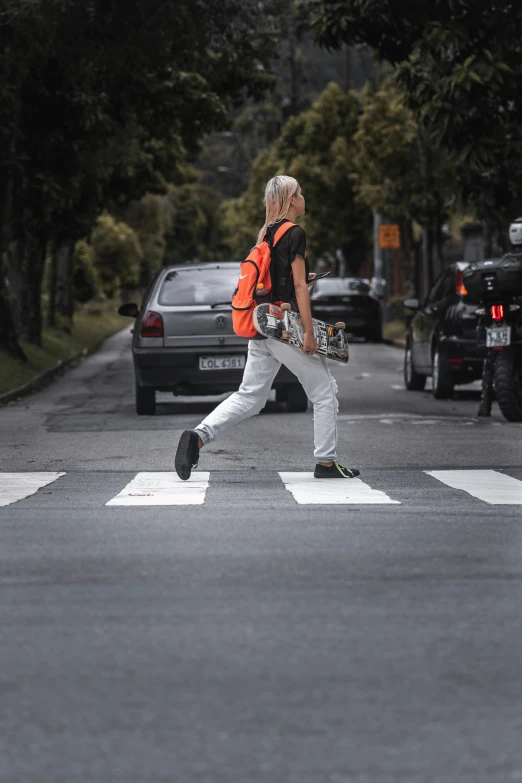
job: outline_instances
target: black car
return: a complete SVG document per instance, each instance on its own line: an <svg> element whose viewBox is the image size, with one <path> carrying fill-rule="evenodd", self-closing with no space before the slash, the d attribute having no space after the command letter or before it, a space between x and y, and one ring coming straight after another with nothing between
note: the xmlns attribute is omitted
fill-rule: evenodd
<svg viewBox="0 0 522 783"><path fill-rule="evenodd" d="M119 313L136 318L132 344L135 374L136 410L138 414L151 415L155 413L155 394L157 390L171 392L175 395L214 395L236 390L240 386L247 357L248 341L233 332L230 302L241 269L238 262L226 262L182 266L164 267L154 277L145 295L140 309L133 303L121 305ZM295 375L282 365L273 383L277 401L285 402L288 412L306 411L308 402L305 392Z"/></svg>
<svg viewBox="0 0 522 783"><path fill-rule="evenodd" d="M405 299L403 305L409 310L415 312L408 329L404 360L404 383L408 390L424 390L427 377L432 376L433 395L439 399L451 397L455 385L473 382L481 377L483 360L477 353L477 303L470 299L463 282L463 271L468 266L467 262L455 262L443 271L431 288L423 305L415 298Z"/></svg>
<svg viewBox="0 0 522 783"><path fill-rule="evenodd" d="M370 281L364 278L326 278L317 281L312 291L311 297L312 315L317 319L331 323L343 320L346 324L346 331L356 336L362 336L373 342L380 342L382 338L382 329L381 312L379 300L373 291Z"/></svg>

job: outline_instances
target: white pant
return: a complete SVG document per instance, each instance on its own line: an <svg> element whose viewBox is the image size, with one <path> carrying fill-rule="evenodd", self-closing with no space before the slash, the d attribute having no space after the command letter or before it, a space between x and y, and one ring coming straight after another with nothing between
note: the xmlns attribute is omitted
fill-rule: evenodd
<svg viewBox="0 0 522 783"><path fill-rule="evenodd" d="M205 445L223 433L227 427L259 413L264 406L273 381L282 363L297 376L314 408L314 427L315 459L325 462L336 459L338 402L336 397L337 385L328 368L326 359L322 356L310 356L295 348L273 340L268 339L263 341L249 341L248 356L242 383L238 391L231 395L212 411L195 430Z"/></svg>

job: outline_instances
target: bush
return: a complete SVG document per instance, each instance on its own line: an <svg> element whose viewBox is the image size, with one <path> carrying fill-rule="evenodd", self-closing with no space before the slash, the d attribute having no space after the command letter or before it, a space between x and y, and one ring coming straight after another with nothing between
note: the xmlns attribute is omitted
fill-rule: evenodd
<svg viewBox="0 0 522 783"><path fill-rule="evenodd" d="M138 288L140 281L140 268L143 257L142 249L137 233L125 223L117 221L109 213L105 213L98 218L92 237L92 245L95 251L96 265L104 292L109 298L113 298L120 287L131 288Z"/></svg>
<svg viewBox="0 0 522 783"><path fill-rule="evenodd" d="M101 282L95 266L96 255L92 246L84 240L81 240L76 243L74 250L74 262L73 283L74 299L81 303L87 302L100 294L101 290Z"/></svg>

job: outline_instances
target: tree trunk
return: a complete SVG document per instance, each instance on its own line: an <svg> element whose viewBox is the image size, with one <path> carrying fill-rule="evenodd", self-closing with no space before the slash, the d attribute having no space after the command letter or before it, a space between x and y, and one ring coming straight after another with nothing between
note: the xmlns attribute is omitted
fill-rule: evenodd
<svg viewBox="0 0 522 783"><path fill-rule="evenodd" d="M27 305L25 300L26 292L24 281L23 266L22 260L20 254L21 247L20 242L12 242L7 249L5 255L5 274L11 305L12 314L16 330L19 335L24 335L24 311Z"/></svg>
<svg viewBox="0 0 522 783"><path fill-rule="evenodd" d="M74 288L73 284L74 268L74 251L75 239L67 239L56 242L53 253L54 258L53 262L56 268L55 295L55 303L56 313L61 316L72 319L74 314Z"/></svg>
<svg viewBox="0 0 522 783"><path fill-rule="evenodd" d="M58 273L57 258L54 246L51 253L50 265L49 286L48 313L47 322L49 327L56 327L56 303L57 293Z"/></svg>
<svg viewBox="0 0 522 783"><path fill-rule="evenodd" d="M1 167L0 172L0 347L6 350L15 357L26 361L26 357L18 342L18 332L15 325L9 293L6 282L5 254L11 238L12 194L12 184L6 168Z"/></svg>
<svg viewBox="0 0 522 783"><path fill-rule="evenodd" d="M41 345L42 320L41 292L46 250L45 240L40 234L27 229L23 229L20 238L11 246L9 256L9 277L12 301L14 299L15 322L19 327L20 334L28 341L37 345Z"/></svg>
<svg viewBox="0 0 522 783"><path fill-rule="evenodd" d="M4 270L1 261L2 254L0 249L0 349L6 349L13 357L26 361L26 357L18 342L18 337L12 313L8 292L5 285Z"/></svg>

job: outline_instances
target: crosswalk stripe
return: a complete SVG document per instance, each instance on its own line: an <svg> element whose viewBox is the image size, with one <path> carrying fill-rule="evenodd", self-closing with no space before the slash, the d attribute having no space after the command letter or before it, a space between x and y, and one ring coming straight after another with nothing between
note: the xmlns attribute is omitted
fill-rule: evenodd
<svg viewBox="0 0 522 783"><path fill-rule="evenodd" d="M513 504L522 505L522 481L494 470L437 470L424 472L445 484L453 488L462 490L475 497L489 504L500 505L508 505Z"/></svg>
<svg viewBox="0 0 522 783"><path fill-rule="evenodd" d="M0 475L0 507L7 506L18 501L34 494L43 487L55 481L66 473L62 472L32 472L26 473L2 472Z"/></svg>
<svg viewBox="0 0 522 783"><path fill-rule="evenodd" d="M209 484L210 472L194 472L188 481L183 481L173 472L142 472L137 474L131 482L127 484L121 492L106 503L106 506L122 505L129 506L136 506L153 505L157 506L176 505L203 505Z"/></svg>
<svg viewBox="0 0 522 783"><path fill-rule="evenodd" d="M382 491L373 489L359 478L349 479L314 479L313 473L293 472L280 472L279 474L287 490L291 493L298 504L312 504L316 505L325 504L333 505L344 504L401 504L400 502L392 499Z"/></svg>

